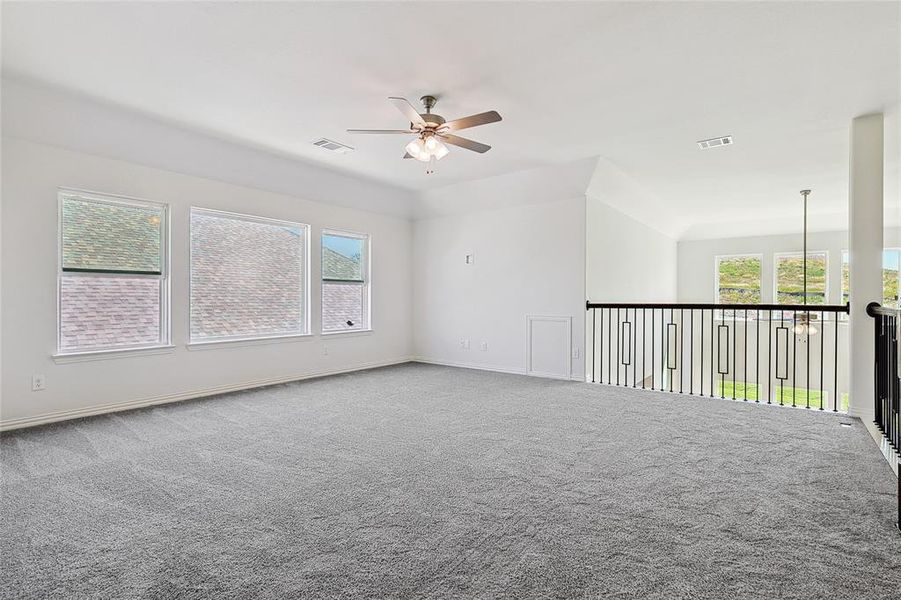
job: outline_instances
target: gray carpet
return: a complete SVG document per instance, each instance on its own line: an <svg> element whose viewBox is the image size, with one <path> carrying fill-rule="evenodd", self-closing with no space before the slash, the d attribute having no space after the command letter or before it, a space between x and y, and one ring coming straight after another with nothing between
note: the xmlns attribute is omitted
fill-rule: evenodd
<svg viewBox="0 0 901 600"><path fill-rule="evenodd" d="M0 523L0 598L344 598L501 597L898 599L901 588L901 537L893 527L895 478L859 422L846 429L834 415L524 377L413 364L285 385L9 433L2 436L2 515Z"/></svg>

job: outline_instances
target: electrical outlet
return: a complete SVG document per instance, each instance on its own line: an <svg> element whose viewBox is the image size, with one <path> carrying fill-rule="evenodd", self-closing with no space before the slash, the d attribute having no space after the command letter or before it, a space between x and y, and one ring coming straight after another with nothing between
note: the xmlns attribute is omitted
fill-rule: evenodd
<svg viewBox="0 0 901 600"><path fill-rule="evenodd" d="M572 353L572 358L575 359L579 359L580 357L580 349L576 347L577 348L573 348Z"/></svg>
<svg viewBox="0 0 901 600"><path fill-rule="evenodd" d="M470 252L465 254L465 264L468 265L473 265L474 263L474 254Z"/></svg>
<svg viewBox="0 0 901 600"><path fill-rule="evenodd" d="M329 354L329 350L327 346L323 346L323 354L324 356L328 356Z"/></svg>
<svg viewBox="0 0 901 600"><path fill-rule="evenodd" d="M42 374L36 374L32 376L32 391L42 391L46 389L46 385L45 376Z"/></svg>
<svg viewBox="0 0 901 600"><path fill-rule="evenodd" d="M470 340L466 338L461 338L460 343L461 348L466 350L470 349Z"/></svg>
<svg viewBox="0 0 901 600"><path fill-rule="evenodd" d="M482 351L487 351L488 349L488 342L486 341L482 341L480 345L481 352Z"/></svg>

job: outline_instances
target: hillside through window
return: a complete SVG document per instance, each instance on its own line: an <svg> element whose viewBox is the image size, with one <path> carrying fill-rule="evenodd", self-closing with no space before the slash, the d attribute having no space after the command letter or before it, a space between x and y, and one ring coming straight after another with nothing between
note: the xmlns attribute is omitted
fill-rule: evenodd
<svg viewBox="0 0 901 600"><path fill-rule="evenodd" d="M725 256L717 257L717 302L721 304L734 304L761 303L761 257L757 255L748 255L746 256Z"/></svg>
<svg viewBox="0 0 901 600"><path fill-rule="evenodd" d="M776 256L775 274L776 278L776 302L780 304L804 304L803 254L785 254ZM806 304L825 304L827 297L827 254L823 252L807 252L807 291Z"/></svg>

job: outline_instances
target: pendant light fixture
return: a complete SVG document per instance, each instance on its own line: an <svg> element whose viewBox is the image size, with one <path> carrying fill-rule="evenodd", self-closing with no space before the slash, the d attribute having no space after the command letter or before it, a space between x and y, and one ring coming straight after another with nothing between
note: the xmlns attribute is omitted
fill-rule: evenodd
<svg viewBox="0 0 901 600"><path fill-rule="evenodd" d="M803 198L803 265L802 269L803 289L803 304L806 308L807 302L807 217L808 197L812 190L801 190L801 194ZM795 320L794 331L795 334L808 336L817 334L818 330L813 321L812 315L809 311L805 311L800 316L796 316Z"/></svg>

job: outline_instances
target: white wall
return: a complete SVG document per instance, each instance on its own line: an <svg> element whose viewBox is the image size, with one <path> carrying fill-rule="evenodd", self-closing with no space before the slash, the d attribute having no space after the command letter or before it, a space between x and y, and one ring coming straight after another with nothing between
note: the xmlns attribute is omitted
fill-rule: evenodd
<svg viewBox="0 0 901 600"><path fill-rule="evenodd" d="M649 227L590 194L587 198L587 251L586 272L587 298L592 302L624 302L643 303L676 301L676 241L667 235ZM601 311L594 311L594 324L590 317L586 323L586 339L589 345L606 344L606 338L599 334L605 331L610 335L610 323L602 332L603 318L610 318L612 313L601 315ZM599 169L603 182L594 189L606 198L621 198L624 192L619 179L611 177L608 168ZM586 364L586 376L593 377L602 369L603 349L589 346ZM640 347L662 347L662 331L651 330L637 325L636 334L644 340ZM651 374L650 365L642 364L638 381Z"/></svg>
<svg viewBox="0 0 901 600"><path fill-rule="evenodd" d="M2 141L2 275L2 425L28 424L45 416L74 416L113 404L162 401L256 384L407 360L412 352L411 263L412 223L407 219L308 201L297 197L258 190L91 155L5 136ZM371 233L372 255L372 333L324 338L317 335L297 341L224 346L201 350L188 350L188 210L193 205L309 223L314 250L322 228L346 229ZM171 248L172 350L167 353L59 364L52 359L56 342L57 222L57 186L140 197L170 204ZM313 250L311 283L313 333L319 325L319 253ZM38 373L46 375L47 390L31 392L31 375Z"/></svg>
<svg viewBox="0 0 901 600"><path fill-rule="evenodd" d="M583 371L585 294L584 280L585 242L585 204L582 196L415 221L414 248L414 295L415 351L418 358L427 361L521 373L526 372L526 315L572 316L573 349L579 356L571 361L572 376L577 379ZM475 263L467 266L464 260L467 253L474 253ZM462 348L459 341L464 338L470 340L470 349ZM488 342L488 351L481 350L481 342Z"/></svg>
<svg viewBox="0 0 901 600"><path fill-rule="evenodd" d="M663 302L676 300L677 243L674 239L633 219L599 200L589 196L587 200L587 283L588 299L594 302Z"/></svg>

